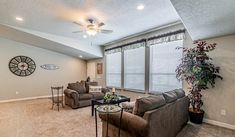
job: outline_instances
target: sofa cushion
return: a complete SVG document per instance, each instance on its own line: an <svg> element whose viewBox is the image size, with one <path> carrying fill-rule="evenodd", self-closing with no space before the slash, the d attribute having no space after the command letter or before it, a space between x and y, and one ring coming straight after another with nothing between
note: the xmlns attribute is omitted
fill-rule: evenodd
<svg viewBox="0 0 235 137"><path fill-rule="evenodd" d="M93 97L93 99L103 99L104 95L104 93L100 92L90 92L89 95L90 93Z"/></svg>
<svg viewBox="0 0 235 137"><path fill-rule="evenodd" d="M85 85L87 93L89 92L89 88L90 84L92 86L98 86L98 83L96 82L85 82Z"/></svg>
<svg viewBox="0 0 235 137"><path fill-rule="evenodd" d="M170 91L162 93L167 103L170 103L175 101L176 99L177 101L177 94L173 91Z"/></svg>
<svg viewBox="0 0 235 137"><path fill-rule="evenodd" d="M94 96L88 93L82 93L84 94L79 94L79 100L91 100L93 97Z"/></svg>
<svg viewBox="0 0 235 137"><path fill-rule="evenodd" d="M149 111L160 107L166 104L166 102L163 96L164 95L160 95L156 96L150 96L137 99L136 100L133 112L134 114L142 117L146 111Z"/></svg>
<svg viewBox="0 0 235 137"><path fill-rule="evenodd" d="M85 83L77 82L75 83L69 83L68 85L68 89L74 90L78 92L79 94L84 93L86 93Z"/></svg>
<svg viewBox="0 0 235 137"><path fill-rule="evenodd" d="M176 89L174 90L176 94L178 99L184 97L185 95L185 93L183 89Z"/></svg>

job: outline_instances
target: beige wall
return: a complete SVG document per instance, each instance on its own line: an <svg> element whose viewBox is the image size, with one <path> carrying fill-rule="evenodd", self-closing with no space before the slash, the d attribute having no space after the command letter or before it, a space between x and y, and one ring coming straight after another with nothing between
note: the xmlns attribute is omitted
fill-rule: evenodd
<svg viewBox="0 0 235 137"><path fill-rule="evenodd" d="M214 42L218 44L215 51L214 51L209 55L211 56L213 60L215 65L220 67L221 69L221 75L225 79L221 80L217 80L216 83L215 88L212 88L203 92L203 98L204 104L203 108L205 111L205 117L208 119L230 124L235 126L235 35L230 35L228 36L221 37L210 39L208 39L207 42L214 43ZM190 38L187 33L184 46L187 47L192 47L192 42L191 38ZM221 115L221 110L225 110L226 111L226 115ZM187 88L185 85L185 90L187 90Z"/></svg>
<svg viewBox="0 0 235 137"><path fill-rule="evenodd" d="M52 86L62 86L67 87L67 82L74 82L86 78L86 61L75 58L54 52L46 50L32 46L17 42L12 41L7 39L0 38L0 62L1 66L0 71L0 100L4 100L22 98L40 96L51 95L50 88ZM18 55L23 55L28 56L34 60L37 66L36 70L32 75L25 77L21 77L17 76L10 72L8 65L10 59ZM42 69L40 66L44 64L55 64L61 67L60 69L52 71ZM20 94L16 94L17 91Z"/></svg>
<svg viewBox="0 0 235 137"><path fill-rule="evenodd" d="M104 88L105 86L105 60L106 59L103 58L99 59L91 60L87 61L87 76L90 76L92 82L93 81L97 81L99 85L103 86ZM103 74L99 75L97 74L96 69L96 64L99 63L103 63Z"/></svg>

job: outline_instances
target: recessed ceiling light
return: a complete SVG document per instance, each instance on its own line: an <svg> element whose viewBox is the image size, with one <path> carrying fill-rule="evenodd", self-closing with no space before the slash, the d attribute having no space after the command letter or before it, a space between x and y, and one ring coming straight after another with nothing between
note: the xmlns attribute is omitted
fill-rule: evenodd
<svg viewBox="0 0 235 137"><path fill-rule="evenodd" d="M136 9L139 10L143 10L145 8L143 4L139 4Z"/></svg>
<svg viewBox="0 0 235 137"><path fill-rule="evenodd" d="M19 17L15 17L16 20L19 21L23 21L23 18Z"/></svg>
<svg viewBox="0 0 235 137"><path fill-rule="evenodd" d="M87 38L87 35L83 35L83 38Z"/></svg>
<svg viewBox="0 0 235 137"><path fill-rule="evenodd" d="M83 56L81 55L78 57L83 58Z"/></svg>

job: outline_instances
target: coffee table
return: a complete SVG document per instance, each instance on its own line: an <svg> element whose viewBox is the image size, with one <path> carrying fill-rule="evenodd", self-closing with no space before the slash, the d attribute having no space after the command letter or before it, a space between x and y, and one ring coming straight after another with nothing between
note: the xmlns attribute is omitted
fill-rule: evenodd
<svg viewBox="0 0 235 137"><path fill-rule="evenodd" d="M130 102L130 98L127 97L122 95L118 95L118 99L114 101L109 102L109 103L104 101L104 99L93 99L91 103L91 107L92 105L91 110L91 115L94 116L94 106L97 105L113 104L118 104L118 105L123 102Z"/></svg>

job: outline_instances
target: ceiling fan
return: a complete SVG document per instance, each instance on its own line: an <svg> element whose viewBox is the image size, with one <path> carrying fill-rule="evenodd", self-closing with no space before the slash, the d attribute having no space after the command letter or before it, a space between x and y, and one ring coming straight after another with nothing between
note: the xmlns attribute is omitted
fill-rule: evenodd
<svg viewBox="0 0 235 137"><path fill-rule="evenodd" d="M101 29L101 26L102 28L105 24L102 22L99 23L93 19L89 19L87 20L88 24L89 25L84 25L78 22L74 21L73 23L80 26L84 28L84 30L75 31L72 33L77 33L86 32L88 35L93 36L97 34L97 33L101 33L108 34L113 32L113 30L111 30Z"/></svg>

